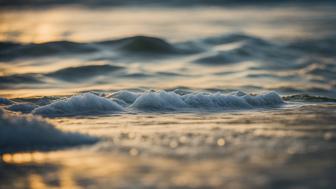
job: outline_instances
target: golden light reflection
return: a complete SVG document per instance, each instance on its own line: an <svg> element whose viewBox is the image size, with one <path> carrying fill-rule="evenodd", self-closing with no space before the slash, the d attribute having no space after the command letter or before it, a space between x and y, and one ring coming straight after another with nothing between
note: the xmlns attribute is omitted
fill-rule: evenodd
<svg viewBox="0 0 336 189"><path fill-rule="evenodd" d="M11 153L2 154L2 156L1 157L3 162L9 164L18 164L33 163L31 162L38 163L43 163L46 159L46 154L44 154L40 152L33 152L29 153L19 153L9 154Z"/></svg>
<svg viewBox="0 0 336 189"><path fill-rule="evenodd" d="M319 138L327 141L335 139L332 130L336 130L332 120L321 120L328 123L324 125L325 133L321 132L321 128L307 125L318 117L327 113L332 115L331 111L320 112L319 116L302 113L302 109L288 109L288 111L277 110L269 111L266 117L264 112L253 112L249 111L220 114L203 114L196 118L188 114L179 114L174 116L170 114L150 115L131 115L103 116L98 119L73 117L67 118L58 118L50 120L63 129L69 131L79 131L103 137L107 140L97 145L78 149L44 153L37 152L29 153L3 154L1 158L3 162L17 168L24 167L24 163L38 167L37 171L25 172L30 188L38 189L49 188L67 188L73 189L84 187L83 183L92 183L99 188L107 185L112 188L121 186L127 182L146 188L154 185L178 187L202 187L206 186L220 188L234 182L239 185L241 177L249 177L255 175L256 169L265 168L269 169L275 166L283 166L288 158L304 149L302 141ZM180 153L194 154L198 152L201 158L181 158L168 156ZM250 150L249 157L237 158ZM207 149L219 153L208 156ZM146 141L140 140L141 136L148 136ZM53 165L53 169L48 169L47 165ZM279 153L275 146L285 153ZM119 136L119 140L110 141L115 138ZM222 154L229 151L233 154ZM288 142L294 138L296 142ZM158 148L161 153L156 155ZM275 144L269 142L272 138ZM12 178L17 179L17 174ZM35 162L43 162L41 165ZM109 146L112 142L113 146Z"/></svg>
<svg viewBox="0 0 336 189"><path fill-rule="evenodd" d="M29 180L28 178L29 182L30 188L35 189L46 189L51 187L47 185L44 182L43 176L42 178L40 175L32 174L30 175L29 176Z"/></svg>
<svg viewBox="0 0 336 189"><path fill-rule="evenodd" d="M63 169L60 173L60 178L61 182L60 186L61 184L60 188L69 189L78 189L82 187L77 186L77 185L74 178L72 177L75 176L71 173L72 172L66 169Z"/></svg>
<svg viewBox="0 0 336 189"><path fill-rule="evenodd" d="M224 146L226 142L223 138L219 138L217 141L217 145L220 146Z"/></svg>
<svg viewBox="0 0 336 189"><path fill-rule="evenodd" d="M53 186L45 179L45 175L32 174L28 175L28 179L29 185L31 189L48 189L52 188L69 189L77 189L82 188L77 185L75 179L72 177L74 176L72 171L66 168L65 168L58 171L56 176L57 176L60 182L58 186Z"/></svg>
<svg viewBox="0 0 336 189"><path fill-rule="evenodd" d="M276 29L270 27L264 24L272 20L287 19L300 19L302 16L311 15L319 16L327 13L317 10L308 11L297 9L294 11L289 9L274 9L232 8L228 9L224 8L203 8L181 9L167 9L145 8L141 9L137 8L99 9L98 10L74 8L52 8L45 10L2 10L0 14L0 41L10 40L30 43L31 42L37 43L60 40L85 41L94 41L142 34L155 36L159 36L175 40L185 39L194 36L198 37L228 33L235 31L248 32L252 34L269 37L276 36L292 36L313 35L300 26L294 25L277 27Z"/></svg>
<svg viewBox="0 0 336 189"><path fill-rule="evenodd" d="M0 164L7 164L15 168L33 165L45 171L41 173L35 170L26 172L29 187L34 189L55 188L75 189L80 188L81 181L104 186L124 186L128 181L145 186L155 185L185 187L200 187L207 186L221 188L226 184L231 184L233 180L239 178L235 188L240 188L241 177L254 176L255 171L268 166L272 161L279 164L271 156L272 146L262 151L263 144L268 144L268 138L276 139L275 147L281 147L288 138L298 140L310 137L315 138L319 137L326 141L335 140L333 129L323 134L319 128L305 126L316 120L317 115L299 115L300 110L279 114L273 110L266 117L264 112L255 111L218 114L198 115L182 114L139 115L132 114L95 117L70 117L56 118L51 120L59 128L66 131L78 131L103 138L104 142L74 150L46 153L41 152L2 154ZM263 24L271 21L294 17L299 18L309 13L300 13L290 10L258 10L205 8L182 10L115 9L111 10L59 9L28 11L5 11L0 13L0 41L12 40L14 41L39 43L60 40L83 41L95 41L141 34L156 35L174 41L185 40L191 37L200 38L204 36L221 34L236 31L267 37L282 36L312 35L301 27L291 25L274 29ZM142 86L158 89L174 88L178 85L195 89L222 88L235 88L256 83L266 89L291 87L304 89L306 87L324 87L323 83L314 85L289 81L278 81L246 78L247 70L256 66L255 62L241 62L239 66L231 65L205 68L199 65L187 66L197 55L184 62L175 62L170 59L168 64L146 65L128 63L129 71L152 73L188 69L190 76L171 79L133 79L122 80L114 79L105 83L82 83L74 85L60 81L46 85L42 84L36 88L10 88L0 91L0 96L9 98L38 96L69 95L86 90L117 90ZM1 65L0 75L24 73L46 73L67 67L88 64L102 64L106 62L75 60L65 58L58 61L48 57L35 60L21 60L10 65ZM282 150L287 153L274 153L280 159L284 159L297 152L297 148L288 148L284 146ZM222 45L213 50L223 51L237 48L241 43L231 45ZM318 121L328 126L333 124L332 119ZM51 186L48 177L55 177L56 186ZM242 154L249 154L251 157L238 161ZM179 158L180 153L192 156L192 158ZM230 148L233 156L221 153ZM217 76L225 72L232 72L229 76ZM46 164L55 166L51 171L46 168ZM18 173L13 169L15 182ZM215 152L208 158L208 152Z"/></svg>

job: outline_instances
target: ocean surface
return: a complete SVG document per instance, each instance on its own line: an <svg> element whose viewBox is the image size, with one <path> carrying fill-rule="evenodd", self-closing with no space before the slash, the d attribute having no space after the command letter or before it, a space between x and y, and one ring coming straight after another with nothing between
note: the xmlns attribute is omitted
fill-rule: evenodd
<svg viewBox="0 0 336 189"><path fill-rule="evenodd" d="M310 2L256 4L243 1L227 3L216 1L205 3L194 1L163 3L159 1L146 1L143 5L136 1L83 1L81 6L76 5L77 1L71 1L71 5L62 1L46 1L40 5L36 0L26 4L18 0L11 3L0 0L0 4L8 6L0 11L0 188L185 188L294 188L335 188L336 181L336 6L329 0L322 4Z"/></svg>

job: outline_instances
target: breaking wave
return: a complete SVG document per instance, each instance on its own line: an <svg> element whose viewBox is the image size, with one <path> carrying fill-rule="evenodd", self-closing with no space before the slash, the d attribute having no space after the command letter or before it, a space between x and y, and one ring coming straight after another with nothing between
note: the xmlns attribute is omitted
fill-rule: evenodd
<svg viewBox="0 0 336 189"><path fill-rule="evenodd" d="M51 124L39 118L32 116L18 116L10 115L4 112L0 108L0 154L4 153L13 152L24 151L47 150L69 146L88 144L91 144L97 142L97 138L77 133L64 132L56 128Z"/></svg>
<svg viewBox="0 0 336 189"><path fill-rule="evenodd" d="M119 112L123 110L123 108L115 102L105 98L95 95L91 93L85 93L85 94L74 96L64 100L60 100L47 105L39 107L33 110L33 114L55 117L53 116L69 116L78 115L97 114L107 112Z"/></svg>
<svg viewBox="0 0 336 189"><path fill-rule="evenodd" d="M284 103L281 97L276 92L271 92L259 95L250 95L242 92L238 92L229 94L217 93L212 93L194 92L182 95L174 92L158 91L159 92L151 91L142 92L120 91L106 97L102 97L91 93L87 93L71 97L64 100L60 100L44 106L39 107L33 110L31 113L50 117L61 116L68 116L94 114L118 113L123 112L130 112L134 111L139 112L145 112L149 111L153 112L178 111L186 112L209 111L220 111L263 108L268 108L279 107Z"/></svg>
<svg viewBox="0 0 336 189"><path fill-rule="evenodd" d="M177 89L173 91L156 91L152 90L146 91L135 91L123 90L112 93L107 93L97 94L89 92L66 98L51 98L54 100L46 100L47 96L40 99L19 99L18 102L4 98L0 98L2 106L7 110L15 112L30 113L47 117L59 117L68 116L89 115L130 113L153 112L216 112L238 110L248 110L270 108L277 108L286 104L286 101L294 101L307 103L318 102L336 102L335 98L302 94L290 95L281 97L277 92L269 92L257 95L248 94L241 91L237 91L228 93L218 92L197 92L190 90L185 90Z"/></svg>
<svg viewBox="0 0 336 189"><path fill-rule="evenodd" d="M160 91L158 92L152 92L150 91L143 94L136 99L131 106L133 108L146 111L151 110L192 110L221 110L244 109L250 109L264 107L275 107L282 104L283 102L281 98L277 93L273 92L268 93L256 96L252 96L244 93L244 95L239 95L233 94L227 95L220 93L192 93L184 95L180 95L173 92Z"/></svg>

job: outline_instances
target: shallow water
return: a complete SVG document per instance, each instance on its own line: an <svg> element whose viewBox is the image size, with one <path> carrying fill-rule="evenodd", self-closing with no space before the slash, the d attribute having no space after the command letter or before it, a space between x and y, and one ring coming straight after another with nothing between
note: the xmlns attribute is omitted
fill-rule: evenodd
<svg viewBox="0 0 336 189"><path fill-rule="evenodd" d="M285 108L273 110L235 112L231 113L187 114L134 114L107 116L98 116L53 119L49 120L63 130L87 133L102 138L101 142L94 145L53 152L43 153L4 155L5 163L1 170L2 186L20 188L24 185L34 188L44 187L83 188L211 188L293 188L297 187L312 188L333 188L335 184L335 152L336 148L335 105L320 104Z"/></svg>
<svg viewBox="0 0 336 189"><path fill-rule="evenodd" d="M326 6L295 5L287 6L253 6L213 7L209 6L129 7L61 7L33 9L3 9L0 13L0 137L0 151L2 158L0 165L0 188L335 188L336 112L335 67L336 53L336 38L335 34L336 16L333 4Z"/></svg>

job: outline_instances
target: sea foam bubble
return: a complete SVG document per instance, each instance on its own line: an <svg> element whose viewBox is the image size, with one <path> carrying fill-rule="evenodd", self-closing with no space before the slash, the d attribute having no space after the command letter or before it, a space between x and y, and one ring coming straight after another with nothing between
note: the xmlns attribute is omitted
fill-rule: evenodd
<svg viewBox="0 0 336 189"><path fill-rule="evenodd" d="M39 107L33 110L33 114L37 114L40 115L53 117L54 116L65 116L78 115L97 114L105 112L118 112L123 111L123 107L109 99L102 97L96 95L91 93L85 93L80 95L74 96L64 100L60 100L44 106Z"/></svg>
<svg viewBox="0 0 336 189"><path fill-rule="evenodd" d="M240 91L233 93L226 94L218 92L214 93L202 92L193 92L185 94L179 94L174 91L154 91L136 92L121 90L105 97L100 96L90 93L86 93L68 98L64 100L59 100L47 105L38 107L31 112L31 113L49 117L68 116L95 114L101 114L127 112L145 112L149 111L153 112L176 111L190 112L201 111L208 111L237 110L261 108L270 108L277 107L283 104L284 102L280 96L275 92L270 92L258 95L250 95Z"/></svg>
<svg viewBox="0 0 336 189"><path fill-rule="evenodd" d="M189 94L183 95L176 94L175 92L170 92L162 91L156 92L150 91L144 93L138 97L135 101L130 107L141 110L179 110L183 111L212 110L220 110L241 109L245 109L275 107L280 105L284 103L281 97L275 92L271 92L259 95L254 96L246 94L241 92L236 94L229 94L227 95L219 92L215 93L195 92Z"/></svg>

